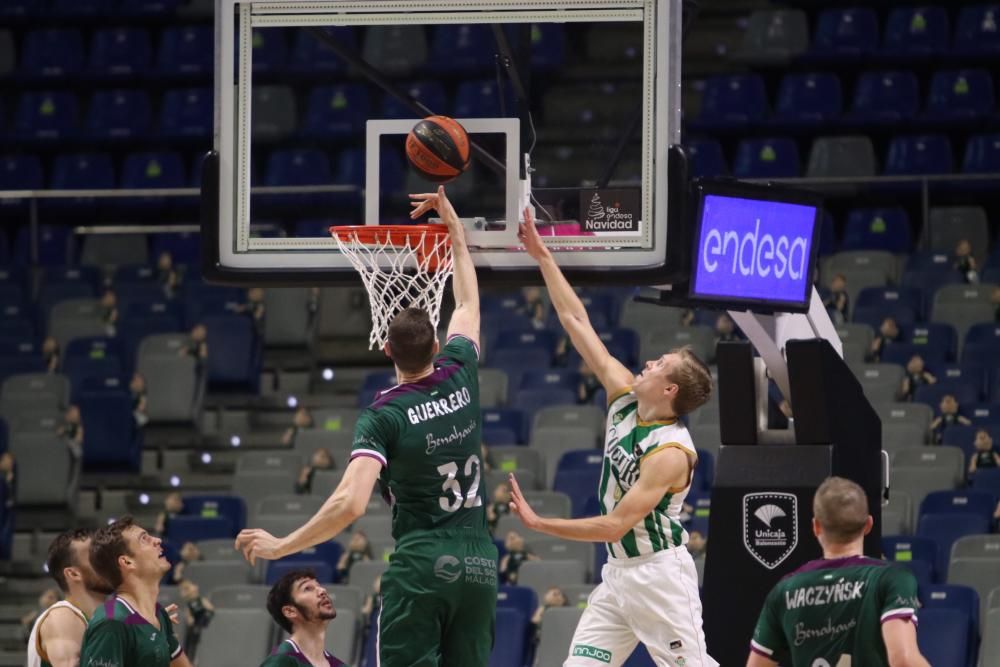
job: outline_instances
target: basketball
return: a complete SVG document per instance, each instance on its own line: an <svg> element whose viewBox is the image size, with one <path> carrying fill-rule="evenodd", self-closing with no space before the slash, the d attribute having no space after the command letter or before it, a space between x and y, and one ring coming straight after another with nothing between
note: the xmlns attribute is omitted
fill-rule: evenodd
<svg viewBox="0 0 1000 667"><path fill-rule="evenodd" d="M461 124L449 117L437 115L428 117L418 122L409 133L406 140L406 154L413 167L427 180L438 183L446 183L452 181L468 169L470 162L470 146L468 136Z"/></svg>

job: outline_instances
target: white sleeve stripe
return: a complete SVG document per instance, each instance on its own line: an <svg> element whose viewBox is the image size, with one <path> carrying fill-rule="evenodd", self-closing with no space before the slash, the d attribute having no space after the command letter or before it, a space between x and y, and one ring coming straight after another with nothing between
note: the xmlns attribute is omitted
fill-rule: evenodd
<svg viewBox="0 0 1000 667"><path fill-rule="evenodd" d="M912 608L896 608L886 612L880 617L880 621L883 622L891 618L898 616L907 616L916 617L916 611Z"/></svg>
<svg viewBox="0 0 1000 667"><path fill-rule="evenodd" d="M751 639L751 646L761 652L769 656L773 655L773 650L766 647Z"/></svg>
<svg viewBox="0 0 1000 667"><path fill-rule="evenodd" d="M171 654L171 658L172 660L176 658L182 653L183 649L182 645L179 644L175 651Z"/></svg>
<svg viewBox="0 0 1000 667"><path fill-rule="evenodd" d="M380 461L383 466L387 466L387 461L384 455L375 450L365 449L356 449L351 452L350 460L352 460L359 456L370 456Z"/></svg>

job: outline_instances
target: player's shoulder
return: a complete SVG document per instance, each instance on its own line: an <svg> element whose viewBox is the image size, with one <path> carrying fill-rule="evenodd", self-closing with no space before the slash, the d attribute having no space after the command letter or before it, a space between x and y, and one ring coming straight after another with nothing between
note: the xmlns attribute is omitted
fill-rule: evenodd
<svg viewBox="0 0 1000 667"><path fill-rule="evenodd" d="M478 363L480 355L480 349L478 343L464 334L457 333L449 336L437 357L435 361L447 363L450 361L456 361L463 364L468 363Z"/></svg>
<svg viewBox="0 0 1000 667"><path fill-rule="evenodd" d="M281 654L273 653L262 662L260 667L300 667L301 663L293 656L289 654Z"/></svg>

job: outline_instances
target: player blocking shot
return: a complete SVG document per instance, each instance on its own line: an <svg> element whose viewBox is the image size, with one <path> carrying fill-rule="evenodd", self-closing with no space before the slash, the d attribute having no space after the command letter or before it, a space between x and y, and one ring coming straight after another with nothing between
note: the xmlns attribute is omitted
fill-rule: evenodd
<svg viewBox="0 0 1000 667"><path fill-rule="evenodd" d="M242 530L235 544L252 563L258 558L276 559L331 539L363 515L377 479L392 509L395 550L381 582L382 605L378 625L378 654L381 667L447 666L478 667L488 664L494 636L498 554L487 527L482 476L478 371L480 317L478 283L461 222L441 187L436 193L412 195L414 220L434 209L448 228L454 257L453 288L455 307L442 348L428 312L412 308L402 310L391 320L384 349L395 365L398 384L380 393L358 419L350 462L339 485L317 514L299 529L280 539L258 529Z"/></svg>
<svg viewBox="0 0 1000 667"><path fill-rule="evenodd" d="M814 497L813 531L823 550L824 557L807 563L778 583L767 597L753 636L747 667L772 667L780 663L797 667L929 667L928 661L920 654L916 634L918 600L917 583L911 571L884 561L863 557L863 543L873 524L864 490L855 482L832 476L820 485Z"/></svg>
<svg viewBox="0 0 1000 667"><path fill-rule="evenodd" d="M687 667L715 667L718 663L707 654L702 626L702 614L695 563L685 547L688 538L680 520L681 507L690 487L697 454L690 435L679 418L707 402L713 385L708 367L686 347L647 362L641 373L634 375L609 353L592 326L584 306L540 238L528 208L519 236L529 255L537 261L559 319L583 360L591 367L610 397L598 498L602 515L593 518L565 519L539 517L526 501L513 475L511 507L527 528L564 539L607 543L608 561L602 572L603 582L593 591L574 634L565 667L621 666L641 640L657 665L683 665Z"/></svg>

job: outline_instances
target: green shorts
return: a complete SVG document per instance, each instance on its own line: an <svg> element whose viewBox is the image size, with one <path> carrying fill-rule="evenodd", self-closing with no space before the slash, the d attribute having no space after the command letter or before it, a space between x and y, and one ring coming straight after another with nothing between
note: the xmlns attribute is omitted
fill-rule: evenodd
<svg viewBox="0 0 1000 667"><path fill-rule="evenodd" d="M486 667L493 647L497 590L497 549L485 532L469 529L442 529L405 536L397 545L381 583L382 604L378 626L378 648L380 667Z"/></svg>

